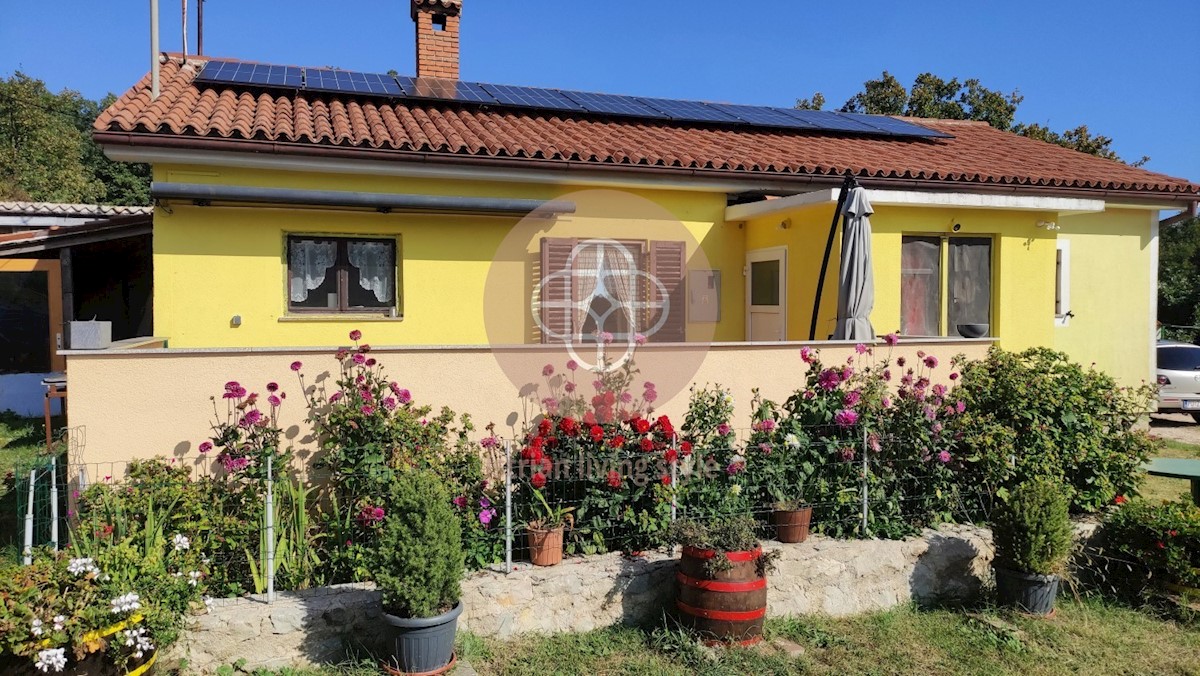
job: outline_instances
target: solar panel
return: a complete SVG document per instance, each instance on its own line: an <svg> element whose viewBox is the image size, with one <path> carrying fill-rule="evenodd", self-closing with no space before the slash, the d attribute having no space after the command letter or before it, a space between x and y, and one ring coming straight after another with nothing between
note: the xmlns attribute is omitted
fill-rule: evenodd
<svg viewBox="0 0 1200 676"><path fill-rule="evenodd" d="M684 121L704 121L732 123L738 122L737 118L702 102L682 100L636 97L639 103L657 110L673 120Z"/></svg>
<svg viewBox="0 0 1200 676"><path fill-rule="evenodd" d="M558 90L508 85L497 85L487 83L480 85L492 95L498 104L556 110L583 111L585 108Z"/></svg>
<svg viewBox="0 0 1200 676"><path fill-rule="evenodd" d="M754 125L812 129L816 126L810 122L789 115L781 109L770 107L712 103L708 105L735 116L743 122Z"/></svg>
<svg viewBox="0 0 1200 676"><path fill-rule="evenodd" d="M890 135L945 138L950 138L951 136L942 132L910 122L883 115L873 115L850 113L842 113L843 116L876 128L881 131Z"/></svg>
<svg viewBox="0 0 1200 676"><path fill-rule="evenodd" d="M669 118L666 114L643 103L637 98L630 96L571 91L563 91L561 93L572 100L588 112L662 119Z"/></svg>
<svg viewBox="0 0 1200 676"><path fill-rule="evenodd" d="M779 108L778 110L810 124L817 130L849 132L854 133L868 133L879 134L881 130L850 118L844 114L832 111L824 111L789 109Z"/></svg>
<svg viewBox="0 0 1200 676"><path fill-rule="evenodd" d="M203 82L296 88L302 87L302 69L297 67L247 63L232 61L209 61L196 79Z"/></svg>
<svg viewBox="0 0 1200 676"><path fill-rule="evenodd" d="M497 104L496 98L486 91L477 83L438 78L418 78L401 77L396 78L404 90L405 95L413 97L486 104Z"/></svg>
<svg viewBox="0 0 1200 676"><path fill-rule="evenodd" d="M327 69L305 69L305 88L309 90L353 93L392 97L405 95L403 90L391 75Z"/></svg>

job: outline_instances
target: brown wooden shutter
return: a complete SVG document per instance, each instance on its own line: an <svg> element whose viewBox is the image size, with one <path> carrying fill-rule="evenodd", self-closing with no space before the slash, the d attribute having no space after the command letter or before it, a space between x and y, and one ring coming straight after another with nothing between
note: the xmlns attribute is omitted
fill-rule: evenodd
<svg viewBox="0 0 1200 676"><path fill-rule="evenodd" d="M666 241L651 241L650 246L650 272L665 288L669 305L665 309L668 313L665 321L656 334L648 338L654 342L685 342L686 317L684 276L686 268L686 248L684 242ZM660 301L658 284L650 284L650 302L655 303ZM664 310L652 308L648 326L654 326L659 320L659 314Z"/></svg>
<svg viewBox="0 0 1200 676"><path fill-rule="evenodd" d="M569 306L572 299L572 285L570 275L562 274L552 277L554 273L566 270L572 252L577 240L570 238L554 238L546 237L541 239L540 276L540 316L542 324L549 330L562 336L571 335L572 314ZM542 343L561 342L545 331L539 331Z"/></svg>

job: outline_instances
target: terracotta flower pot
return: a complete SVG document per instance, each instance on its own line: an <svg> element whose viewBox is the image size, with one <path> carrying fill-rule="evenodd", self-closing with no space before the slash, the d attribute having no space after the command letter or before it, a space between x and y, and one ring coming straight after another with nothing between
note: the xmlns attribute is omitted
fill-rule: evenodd
<svg viewBox="0 0 1200 676"><path fill-rule="evenodd" d="M564 527L560 525L552 529L545 529L530 527L527 532L527 540L531 561L534 565L543 566L550 566L560 564L563 557L563 541Z"/></svg>
<svg viewBox="0 0 1200 676"><path fill-rule="evenodd" d="M797 510L775 510L772 515L772 522L776 527L777 540L783 543L802 543L808 538L812 512L812 506L805 506Z"/></svg>

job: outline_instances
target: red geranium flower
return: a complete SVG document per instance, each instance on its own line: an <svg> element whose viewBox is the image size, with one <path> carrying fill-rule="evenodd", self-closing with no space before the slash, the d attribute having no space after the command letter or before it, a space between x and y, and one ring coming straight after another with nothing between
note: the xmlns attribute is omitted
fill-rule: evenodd
<svg viewBox="0 0 1200 676"><path fill-rule="evenodd" d="M665 460L669 463L675 463L678 459L678 452L674 449L669 449L664 453Z"/></svg>
<svg viewBox="0 0 1200 676"><path fill-rule="evenodd" d="M683 441L680 445L680 450L685 457L689 456L692 452L693 448L690 441Z"/></svg>
<svg viewBox="0 0 1200 676"><path fill-rule="evenodd" d="M543 435L547 434L551 431L553 423L547 418L543 418L539 423L538 430L539 434Z"/></svg>
<svg viewBox="0 0 1200 676"><path fill-rule="evenodd" d="M651 425L647 420L640 418L636 418L633 422L634 429L640 434L646 434L649 430Z"/></svg>
<svg viewBox="0 0 1200 676"><path fill-rule="evenodd" d="M622 479L619 473L615 470L612 470L607 473L607 482L610 488L616 488L620 487L622 483Z"/></svg>
<svg viewBox="0 0 1200 676"><path fill-rule="evenodd" d="M654 448L654 443L651 439L647 438L642 438L640 444L642 451L647 452L651 452Z"/></svg>
<svg viewBox="0 0 1200 676"><path fill-rule="evenodd" d="M661 482L664 486L668 486L671 485L671 477L668 475L663 475L661 478Z"/></svg>
<svg viewBox="0 0 1200 676"><path fill-rule="evenodd" d="M624 436L619 434L610 439L610 445L615 448L619 448L624 446L626 440Z"/></svg>
<svg viewBox="0 0 1200 676"><path fill-rule="evenodd" d="M662 415L656 420L657 424L663 431L668 432L673 431L673 427L667 415Z"/></svg>
<svg viewBox="0 0 1200 676"><path fill-rule="evenodd" d="M1124 504L1128 501L1124 495L1117 495L1114 499L1115 504L1120 505Z"/></svg>
<svg viewBox="0 0 1200 676"><path fill-rule="evenodd" d="M578 431L578 424L572 417L564 417L559 423L558 427L561 432L569 436L574 436Z"/></svg>
<svg viewBox="0 0 1200 676"><path fill-rule="evenodd" d="M537 472L531 477L530 482L532 486L536 489L540 489L545 486L546 482L546 477L541 472Z"/></svg>
<svg viewBox="0 0 1200 676"><path fill-rule="evenodd" d="M591 437L593 442L598 442L602 441L604 432L603 428L597 425L593 425L590 431Z"/></svg>

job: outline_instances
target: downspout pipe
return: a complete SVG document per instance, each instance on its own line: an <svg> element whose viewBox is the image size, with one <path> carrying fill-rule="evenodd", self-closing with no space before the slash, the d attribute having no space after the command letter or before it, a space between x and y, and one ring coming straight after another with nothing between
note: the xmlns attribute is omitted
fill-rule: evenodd
<svg viewBox="0 0 1200 676"><path fill-rule="evenodd" d="M384 213L397 212L430 212L514 216L532 215L550 217L557 215L575 213L576 203L562 200L550 200L357 192L168 182L156 182L151 183L151 196L157 200L188 200L199 206L209 206L215 203L254 204L337 208L370 209Z"/></svg>

